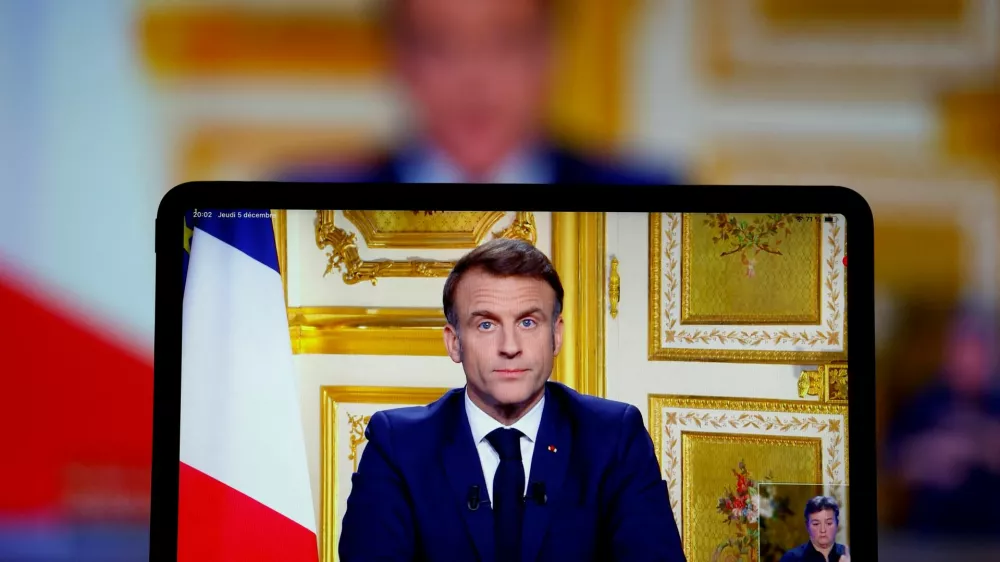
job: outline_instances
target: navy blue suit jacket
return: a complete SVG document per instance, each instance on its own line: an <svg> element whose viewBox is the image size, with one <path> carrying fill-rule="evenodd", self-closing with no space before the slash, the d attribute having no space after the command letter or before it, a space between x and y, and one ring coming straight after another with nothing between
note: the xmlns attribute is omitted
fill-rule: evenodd
<svg viewBox="0 0 1000 562"><path fill-rule="evenodd" d="M641 186L676 185L683 182L679 176L671 173L646 171L588 157L558 148L549 146L544 149L543 156L552 167L554 184L579 185L630 185ZM401 183L403 163L401 155L393 154L378 160L373 164L347 168L342 166L318 165L305 165L278 175L281 181L303 182L368 183L393 184Z"/></svg>
<svg viewBox="0 0 1000 562"><path fill-rule="evenodd" d="M684 562L684 557L678 531L651 440L637 408L630 405L580 394L559 383L549 382L528 483L543 483L547 501L525 501L522 562ZM389 561L496 562L494 554L493 515L488 502L483 471L465 410L463 389L455 389L430 405L382 411L372 416L365 433L368 441L354 477L342 525L339 549L341 562ZM469 507L470 489L477 485L484 503L474 510Z"/></svg>

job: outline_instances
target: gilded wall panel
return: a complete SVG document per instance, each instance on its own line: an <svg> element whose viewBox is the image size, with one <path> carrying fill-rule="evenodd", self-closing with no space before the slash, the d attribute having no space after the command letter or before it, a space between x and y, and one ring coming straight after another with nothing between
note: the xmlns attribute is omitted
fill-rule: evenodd
<svg viewBox="0 0 1000 562"><path fill-rule="evenodd" d="M682 536L687 557L691 560L709 560L718 554L748 554L758 546L759 482L814 484L830 492L843 504L846 499L844 488L848 483L847 404L809 402L651 395L649 401L649 419L654 446L670 495L672 508Z"/></svg>
<svg viewBox="0 0 1000 562"><path fill-rule="evenodd" d="M323 386L321 390L321 491L320 544L322 562L334 562L338 559L337 554L340 527L351 487L351 476L356 470L366 444L365 430L372 415L378 411L405 406L425 405L434 402L449 390L444 388Z"/></svg>
<svg viewBox="0 0 1000 562"><path fill-rule="evenodd" d="M748 215L723 213L679 214L650 214L649 357L653 360L693 360L791 363L801 364L846 359L845 225L842 217L831 215L806 215L784 214Z"/></svg>

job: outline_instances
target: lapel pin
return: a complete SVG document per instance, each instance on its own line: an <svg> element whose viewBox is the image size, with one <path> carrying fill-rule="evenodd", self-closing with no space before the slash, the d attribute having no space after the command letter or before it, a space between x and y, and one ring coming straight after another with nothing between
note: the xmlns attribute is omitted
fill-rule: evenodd
<svg viewBox="0 0 1000 562"><path fill-rule="evenodd" d="M555 446L551 445L548 446L548 451L555 453L557 452L557 448Z"/></svg>

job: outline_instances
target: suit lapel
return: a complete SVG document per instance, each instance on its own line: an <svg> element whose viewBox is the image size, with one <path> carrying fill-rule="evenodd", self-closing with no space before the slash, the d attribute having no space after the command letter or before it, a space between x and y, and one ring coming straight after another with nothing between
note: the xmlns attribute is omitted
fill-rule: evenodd
<svg viewBox="0 0 1000 562"><path fill-rule="evenodd" d="M522 562L534 562L538 555L565 480L571 454L572 432L569 418L565 412L558 392L552 392L550 384L533 453L531 471L528 483L543 483L547 497L544 506L530 499L526 502L523 531Z"/></svg>
<svg viewBox="0 0 1000 562"><path fill-rule="evenodd" d="M459 511L483 562L493 562L495 557L493 522L493 513L490 506L481 461L474 443L468 418L464 408L463 393L458 392L450 405L450 427L454 428L450 441L446 442L443 454L444 467L451 490L451 500ZM468 508L469 489L478 485L482 502L476 511Z"/></svg>

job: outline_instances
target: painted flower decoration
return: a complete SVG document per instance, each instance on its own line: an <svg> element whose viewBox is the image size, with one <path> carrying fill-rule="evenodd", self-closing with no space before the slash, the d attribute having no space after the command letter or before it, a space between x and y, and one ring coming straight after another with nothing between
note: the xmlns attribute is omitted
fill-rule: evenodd
<svg viewBox="0 0 1000 562"><path fill-rule="evenodd" d="M717 511L724 516L723 522L733 528L734 532L727 541L717 545L712 561L758 562L758 554L760 507L760 501L757 481L752 476L744 462L740 461L738 468L732 470L735 481L735 488L726 490L718 499ZM764 480L770 480L769 476Z"/></svg>

